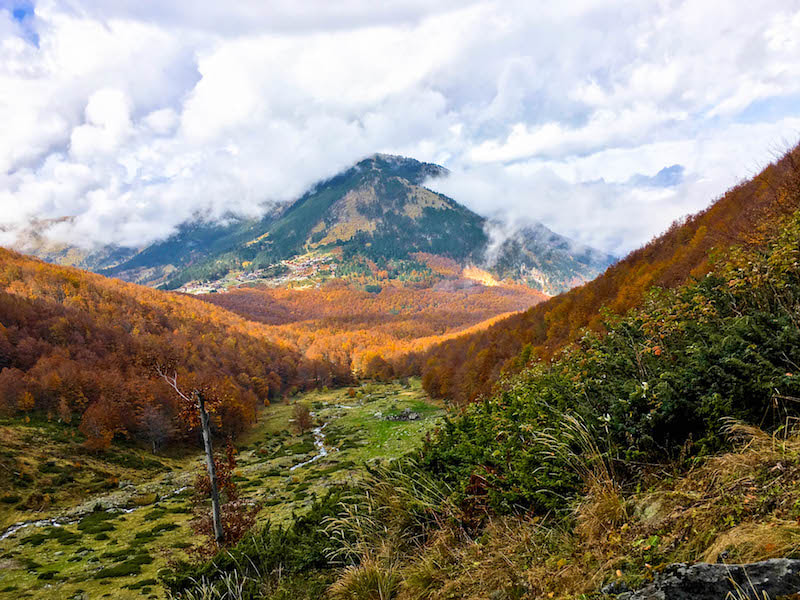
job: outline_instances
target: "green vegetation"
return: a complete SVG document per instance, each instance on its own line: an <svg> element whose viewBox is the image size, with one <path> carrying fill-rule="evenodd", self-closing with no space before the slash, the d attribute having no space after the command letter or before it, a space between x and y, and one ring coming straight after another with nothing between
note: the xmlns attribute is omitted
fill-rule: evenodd
<svg viewBox="0 0 800 600"><path fill-rule="evenodd" d="M183 593L182 598L214 598L224 594L232 577L239 583L240 597L264 597L299 600L320 598L336 576L336 568L330 564L327 554L330 544L324 525L325 519L335 516L341 507L340 503L347 500L341 489L335 489L313 504L309 511L284 528L267 524L246 538L232 551L222 552L212 560L198 567L183 563L164 577L164 583L172 592Z"/></svg>
<svg viewBox="0 0 800 600"><path fill-rule="evenodd" d="M672 291L653 290L642 307L621 318L607 318L605 335L588 334L549 364L535 363L509 382L505 391L452 417L421 449L397 461L372 468L351 493L344 493L338 512L319 519L316 528L305 529L310 544L322 527L329 534L324 561L305 565L291 557L280 568L304 568L306 586L293 589L297 598L314 597L312 582L333 581L325 593L330 598L386 598L407 599L576 597L597 594L603 584L639 586L670 562L729 559L744 562L779 556L800 556L800 435L796 430L800 344L800 213L784 223L782 233L762 248L732 251L711 275ZM283 598L273 579L275 563L257 548L256 537L236 549L242 553L234 563L216 562L202 571L204 588L189 587L214 599L234 579L248 581L241 598ZM367 429L375 447L392 431L394 421L375 421ZM352 435L343 422L331 426L332 440ZM174 590L184 589L189 573L182 572Z"/></svg>
<svg viewBox="0 0 800 600"><path fill-rule="evenodd" d="M787 417L796 413L800 384L796 366L800 363L800 330L796 316L800 297L800 270L797 266L800 218L793 219L779 240L765 252L733 252L728 263L696 283L671 291L653 290L642 308L606 325L607 335L588 334L551 364L536 364L516 379L505 392L471 408L463 416L449 421L435 442L428 445L422 459L424 465L465 494L471 477L479 470L484 478L488 504L494 511L509 512L520 506L540 511L562 508L564 495L577 493L581 483L572 466L557 453L541 468L543 455L550 453L553 439L564 440L564 413L576 413L603 449L604 459L620 465L634 479L641 465L707 454L720 448L719 430L725 417L770 428L784 424Z"/></svg>
<svg viewBox="0 0 800 600"><path fill-rule="evenodd" d="M0 468L12 476L0 479L0 528L5 528L13 523L34 518L47 518L57 515L61 509L81 503L94 496L110 493L119 488L120 482L135 483L165 475L172 470L182 468L187 461L179 449L170 455L154 456L149 452L130 444L121 443L100 454L89 451L84 447L85 438L72 426L34 414L33 418L15 417L0 420Z"/></svg>
<svg viewBox="0 0 800 600"><path fill-rule="evenodd" d="M81 590L91 598L107 595L124 600L164 596L165 591L158 581L169 561L189 561L199 540L188 525L192 516L190 491L175 492L190 483L201 467L199 456L155 456L133 447L114 447L105 453L88 453L65 425L52 422L10 421L0 428L7 465L23 466L32 482L22 482L3 493L25 499L26 486L45 486L78 461L82 466L65 489L51 497L49 506L30 509L18 505L19 501L0 503L4 524L71 514L64 526L24 528L0 543L0 589L16 590L18 596L31 598L74 597ZM293 399L313 407L316 424L327 423L325 443L331 454L293 471L291 467L312 458L317 452L312 434L297 435L291 425L293 403L276 403L262 412L260 422L239 441L235 479L243 498L262 504L257 531L262 533L259 543L275 546L272 558L283 561L284 575L297 568L276 587L287 598L302 597L301 590L323 590L332 580L335 570L308 582L303 574L305 566L322 564L323 533L318 533L314 543L295 548L295 541L318 529L314 523L325 515L334 515L338 496L327 496L333 487L357 480L365 472L364 463L406 455L438 422L443 409L426 398L417 379L407 384L362 384L353 398L346 389L318 391ZM408 407L426 417L415 422L386 422L375 414L401 411ZM100 472L104 485L81 494ZM28 443L37 450L25 453Z"/></svg>

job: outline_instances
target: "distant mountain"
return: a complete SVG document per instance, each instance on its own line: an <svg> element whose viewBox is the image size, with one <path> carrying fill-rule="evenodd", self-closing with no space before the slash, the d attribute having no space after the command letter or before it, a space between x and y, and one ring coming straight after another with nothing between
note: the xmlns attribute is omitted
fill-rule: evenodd
<svg viewBox="0 0 800 600"><path fill-rule="evenodd" d="M55 253L42 247L31 252L48 260L81 266L108 275L140 283L190 291L210 291L243 281L265 281L277 284L294 279L312 279L319 275L340 277L379 272L400 280L429 267L418 259L418 252L453 261L462 267L475 266L488 270L494 277L522 283L549 294L559 293L594 278L615 260L612 256L574 243L539 224L522 228L497 238L501 228L452 199L422 186L427 180L448 175L443 167L402 157L378 154L363 160L341 174L319 183L293 203L273 210L260 220L230 220L227 224L187 223L169 239L138 250L122 249L106 250L89 255L71 254L68 248Z"/></svg>
<svg viewBox="0 0 800 600"><path fill-rule="evenodd" d="M229 262L219 259L234 248L244 246L273 222L279 212L273 206L261 219L245 219L230 217L226 223L210 223L200 220L181 225L178 231L167 239L145 247L124 260L114 264L92 269L104 275L146 285L154 285L169 288L179 287L178 281L188 280L196 270L206 279L219 277L240 266L241 262L232 257ZM214 263L208 263L213 258L217 258ZM197 265L204 265L199 270Z"/></svg>
<svg viewBox="0 0 800 600"><path fill-rule="evenodd" d="M68 266L73 266L92 271L108 267L127 260L137 253L137 249L106 246L90 250L60 242L54 241L48 234L50 229L66 222L72 221L73 217L64 217L59 219L45 219L32 221L25 229L18 233L16 242L12 247L17 251L22 253L36 256L50 263Z"/></svg>
<svg viewBox="0 0 800 600"><path fill-rule="evenodd" d="M602 272L615 260L613 256L576 242L553 232L541 224L534 224L503 235L499 244L494 249L490 246L486 258L488 269L499 279L510 279L552 294L562 292L584 283Z"/></svg>

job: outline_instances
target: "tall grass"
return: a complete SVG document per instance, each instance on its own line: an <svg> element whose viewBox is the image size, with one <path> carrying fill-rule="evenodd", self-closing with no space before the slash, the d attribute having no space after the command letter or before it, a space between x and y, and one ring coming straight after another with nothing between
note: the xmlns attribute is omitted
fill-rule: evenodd
<svg viewBox="0 0 800 600"><path fill-rule="evenodd" d="M255 580L237 571L233 571L224 574L213 582L204 577L199 580L194 580L195 586L188 590L175 594L168 592L168 599L173 600L248 600L249 596L245 595L246 590Z"/></svg>
<svg viewBox="0 0 800 600"><path fill-rule="evenodd" d="M363 493L341 504L342 511L336 516L324 519L325 529L334 542L328 556L331 560L345 564L352 564L375 554L375 549L388 546L387 553L401 552L420 547L424 543L431 531L441 529L448 522L458 522L459 510L451 501L452 490L443 482L435 480L428 474L418 469L412 460L402 460L371 469L362 486Z"/></svg>
<svg viewBox="0 0 800 600"><path fill-rule="evenodd" d="M628 514L610 448L610 444L605 444L609 448L603 449L603 443L595 432L591 431L584 421L578 415L562 413L558 430L547 430L537 434L537 439L544 449L542 455L544 460L553 461L566 465L580 478L585 490L584 500L579 504L576 510L579 530L590 538L599 538L611 528L627 519Z"/></svg>

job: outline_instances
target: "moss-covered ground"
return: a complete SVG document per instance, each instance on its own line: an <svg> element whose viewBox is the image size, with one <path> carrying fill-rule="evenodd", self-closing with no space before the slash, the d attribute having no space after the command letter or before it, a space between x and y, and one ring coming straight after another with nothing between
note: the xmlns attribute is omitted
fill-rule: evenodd
<svg viewBox="0 0 800 600"><path fill-rule="evenodd" d="M54 518L64 519L60 526L29 526L0 541L0 598L110 598L121 599L164 598L157 574L172 559L183 559L198 540L191 529L191 491L188 487L202 465L197 451L157 456L137 447L120 445L103 454L87 454L74 427L50 422L0 422L0 468L12 475L0 477L0 532L18 522ZM355 480L368 462L402 455L419 443L425 433L435 426L443 410L424 394L417 379L407 383L365 384L352 389L315 391L265 408L258 423L239 441L235 478L242 496L262 504L260 519L284 523L306 510L331 484ZM296 432L291 421L295 402L306 403L314 414L314 427L326 424L323 433L327 455L295 470L291 468L317 456L314 432ZM408 408L420 415L417 421L394 421L384 418Z"/></svg>

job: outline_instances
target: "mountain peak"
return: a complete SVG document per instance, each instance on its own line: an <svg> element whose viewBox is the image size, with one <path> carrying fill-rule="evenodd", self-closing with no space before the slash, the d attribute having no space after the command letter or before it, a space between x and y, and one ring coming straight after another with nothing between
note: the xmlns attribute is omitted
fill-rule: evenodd
<svg viewBox="0 0 800 600"><path fill-rule="evenodd" d="M572 242L541 225L515 229L501 228L454 200L424 187L426 180L449 175L444 167L407 157L380 153L368 156L340 174L317 184L295 201L257 219L232 219L225 223L196 221L184 224L173 237L147 247L83 257L80 266L139 283L163 286L201 288L196 282L215 282L214 288L261 280L277 285L297 280L296 272L310 273L309 284L327 277L370 277L376 273L386 273L385 277L407 281L439 275L432 265L442 261L458 265L457 271L472 265L485 269L496 279L525 283L550 295L593 278L607 266L611 259ZM42 256L62 262L74 256L61 248L57 256Z"/></svg>
<svg viewBox="0 0 800 600"><path fill-rule="evenodd" d="M419 185L430 178L443 177L450 173L447 169L437 164L422 162L415 159L398 155L376 153L361 160L353 167L358 171L375 171L384 176L394 176L405 179L414 184Z"/></svg>

